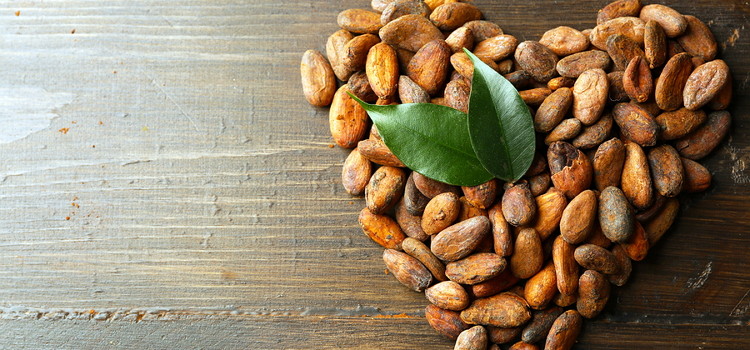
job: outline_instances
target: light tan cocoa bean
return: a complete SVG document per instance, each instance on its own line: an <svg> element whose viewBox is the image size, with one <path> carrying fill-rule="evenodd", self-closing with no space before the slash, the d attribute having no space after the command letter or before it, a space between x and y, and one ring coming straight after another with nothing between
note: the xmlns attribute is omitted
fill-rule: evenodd
<svg viewBox="0 0 750 350"><path fill-rule="evenodd" d="M510 260L510 267L514 276L523 279L529 278L536 274L542 268L544 261L544 254L542 246L542 241L538 233L534 229L526 228L521 230L516 238L514 248L514 252Z"/></svg>
<svg viewBox="0 0 750 350"><path fill-rule="evenodd" d="M462 332L457 339L455 345L454 350L486 350L488 345L488 337L486 329L482 326L475 326Z"/></svg>
<svg viewBox="0 0 750 350"><path fill-rule="evenodd" d="M434 285L426 289L425 294L426 298L433 304L443 309L455 311L460 311L466 308L470 303L470 299L468 294L464 288L458 283L451 281L445 281Z"/></svg>
<svg viewBox="0 0 750 350"><path fill-rule="evenodd" d="M711 186L712 176L708 169L695 161L685 158L681 158L684 171L684 175L683 192L690 193L702 192L706 190Z"/></svg>
<svg viewBox="0 0 750 350"><path fill-rule="evenodd" d="M402 75L399 79L398 90L399 88L399 97L402 103L430 103L430 94L426 91L407 76Z"/></svg>
<svg viewBox="0 0 750 350"><path fill-rule="evenodd" d="M469 21L462 26L471 30L473 34L475 39L475 43L478 43L487 39L500 35L504 34L503 30L496 24L492 22L483 20L477 20L473 21Z"/></svg>
<svg viewBox="0 0 750 350"><path fill-rule="evenodd" d="M415 185L420 192L427 197L431 199L438 195L442 193L449 192L454 193L458 196L462 195L459 187L443 183L436 180L431 179L423 175L413 171L413 176Z"/></svg>
<svg viewBox="0 0 750 350"><path fill-rule="evenodd" d="M536 80L540 82L546 82L555 77L558 58L550 49L536 41L526 41L519 44L515 52L515 58L521 68L527 72Z"/></svg>
<svg viewBox="0 0 750 350"><path fill-rule="evenodd" d="M362 155L373 163L386 166L401 167L406 167L388 148L383 141L368 139L359 142L357 148Z"/></svg>
<svg viewBox="0 0 750 350"><path fill-rule="evenodd" d="M381 98L386 99L394 95L397 91L397 86L399 78L399 72L398 59L395 51L390 45L383 43L379 43L371 48L367 56L366 72L370 85L375 93Z"/></svg>
<svg viewBox="0 0 750 350"><path fill-rule="evenodd" d="M564 77L559 77L551 79L548 83L547 86L550 90L557 91L558 89L565 88L570 88L574 87L575 79L566 77L562 76Z"/></svg>
<svg viewBox="0 0 750 350"><path fill-rule="evenodd" d="M458 217L460 209L459 197L455 193L447 192L438 195L431 199L425 208L422 218L422 227L425 233L431 235L436 234L452 225Z"/></svg>
<svg viewBox="0 0 750 350"><path fill-rule="evenodd" d="M474 54L481 59L496 61L500 61L512 56L518 45L518 41L514 36L508 35L497 35L499 36L492 37L482 41L477 44L474 50Z"/></svg>
<svg viewBox="0 0 750 350"><path fill-rule="evenodd" d="M416 52L423 46L429 42L438 39L444 39L442 32L438 28L434 26L430 20L420 15L406 15L396 19L383 26L379 33L381 40L386 43L405 50Z"/></svg>
<svg viewBox="0 0 750 350"><path fill-rule="evenodd" d="M405 15L420 15L425 17L429 16L430 10L428 6L423 1L413 0L396 0L387 5L381 12L381 24L385 25L391 21Z"/></svg>
<svg viewBox="0 0 750 350"><path fill-rule="evenodd" d="M690 55L686 53L680 53L670 58L656 82L655 93L655 98L658 105L662 110L669 111L677 110L683 106L683 93L686 84L693 70L693 66Z"/></svg>
<svg viewBox="0 0 750 350"><path fill-rule="evenodd" d="M521 326L530 320L531 316L528 306L523 299L512 293L506 292L490 297L475 300L469 307L461 312L461 319L468 324L476 324L493 326L507 328Z"/></svg>
<svg viewBox="0 0 750 350"><path fill-rule="evenodd" d="M702 65L696 68L689 77L685 85L683 96L683 102L685 107L690 110L697 110L706 105L714 99L725 85L727 81L731 79L728 67L724 61L717 59Z"/></svg>
<svg viewBox="0 0 750 350"><path fill-rule="evenodd" d="M658 22L664 29L668 37L673 38L680 36L687 30L688 24L684 17L681 14L670 7L658 4L651 4L643 7L640 13L640 18L645 22L651 20Z"/></svg>
<svg viewBox="0 0 750 350"><path fill-rule="evenodd" d="M474 36L470 28L465 27L461 27L453 31L445 40L448 45L453 53L460 52L464 49L473 50L475 44L474 41Z"/></svg>
<svg viewBox="0 0 750 350"><path fill-rule="evenodd" d="M519 94L525 103L530 106L540 106L543 102L552 92L551 90L545 87L541 87L539 88L535 88L533 89L520 91Z"/></svg>
<svg viewBox="0 0 750 350"><path fill-rule="evenodd" d="M602 114L606 105L609 91L609 85L606 73L600 69L592 69L582 73L576 82L573 89L573 115L585 125L591 125L598 121Z"/></svg>
<svg viewBox="0 0 750 350"><path fill-rule="evenodd" d="M535 219L536 213L536 203L526 183L519 183L506 190L502 198L502 207L503 215L509 224L516 226L521 226L529 224Z"/></svg>
<svg viewBox="0 0 750 350"><path fill-rule="evenodd" d="M458 223L451 226L442 231L432 239L431 250L437 257L444 261L455 261L470 255L490 231L491 224L488 218L483 216L479 216Z"/></svg>
<svg viewBox="0 0 750 350"><path fill-rule="evenodd" d="M417 292L422 292L432 283L432 275L429 270L416 259L405 253L391 249L386 249L383 254L383 259L387 268L394 277L401 283L408 288Z"/></svg>
<svg viewBox="0 0 750 350"><path fill-rule="evenodd" d="M425 317L432 328L436 330L440 334L450 339L455 340L457 339L461 332L471 327L463 321L458 312L443 309L431 304L425 308Z"/></svg>
<svg viewBox="0 0 750 350"><path fill-rule="evenodd" d="M581 331L583 320L580 314L575 310L568 310L558 317L554 322L546 338L545 347L546 350L568 350L572 348L575 343L577 338Z"/></svg>
<svg viewBox="0 0 750 350"><path fill-rule="evenodd" d="M639 210L644 210L650 206L654 197L651 177L647 158L644 151L640 146L632 142L625 143L626 155L621 182L621 186L622 190L629 202Z"/></svg>
<svg viewBox="0 0 750 350"><path fill-rule="evenodd" d="M373 172L373 167L371 162L366 158L355 148L346 159L342 168L342 183L346 191L353 196L359 196L363 194Z"/></svg>
<svg viewBox="0 0 750 350"><path fill-rule="evenodd" d="M586 50L590 45L588 38L579 31L573 28L565 26L561 26L545 32L539 42L547 47L558 56L566 56Z"/></svg>
<svg viewBox="0 0 750 350"><path fill-rule="evenodd" d="M343 60L346 55L344 49L345 45L355 37L348 31L342 29L334 33L328 38L326 46L326 52L328 59L337 78L346 82L354 71L350 70L349 67L342 64Z"/></svg>
<svg viewBox="0 0 750 350"><path fill-rule="evenodd" d="M562 237L558 236L553 243L552 258L555 268L557 289L563 294L568 295L575 295L577 291L579 274L579 266L574 257L575 246L566 242Z"/></svg>
<svg viewBox="0 0 750 350"><path fill-rule="evenodd" d="M324 56L319 51L313 50L308 50L303 55L300 67L303 90L306 99L311 105L319 107L325 107L330 105L336 92L336 78L331 66Z"/></svg>
<svg viewBox="0 0 750 350"><path fill-rule="evenodd" d="M537 197L536 196L537 214L537 218L533 227L540 236L541 240L545 240L557 230L559 224L564 210L568 202L564 193L556 188L552 188L546 193Z"/></svg>
<svg viewBox="0 0 750 350"><path fill-rule="evenodd" d="M342 48L343 52L340 63L347 73L361 71L366 69L367 57L371 48L380 42L380 40L376 35L370 34L366 34L364 35L356 36L347 42Z"/></svg>
<svg viewBox="0 0 750 350"><path fill-rule="evenodd" d="M444 93L445 102L450 107L468 114L469 108L469 98L471 90L471 85L463 80L453 80L447 84Z"/></svg>
<svg viewBox="0 0 750 350"><path fill-rule="evenodd" d="M402 169L394 167L383 166L376 171L370 179L365 190L366 207L374 214L381 214L393 208L402 197L406 180L406 174Z"/></svg>

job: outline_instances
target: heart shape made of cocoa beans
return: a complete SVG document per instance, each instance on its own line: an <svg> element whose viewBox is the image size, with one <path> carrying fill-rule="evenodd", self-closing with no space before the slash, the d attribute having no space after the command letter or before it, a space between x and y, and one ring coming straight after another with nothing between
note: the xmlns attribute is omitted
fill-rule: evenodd
<svg viewBox="0 0 750 350"><path fill-rule="evenodd" d="M424 313L428 323L439 333L456 341L455 349L570 349L575 343L585 318L596 318L608 304L613 287L625 286L635 262L645 259L650 248L656 245L678 217L680 194L703 192L711 186L711 172L698 162L717 148L730 130L732 82L729 66L717 57L718 45L711 30L701 19L658 4L643 5L639 0L619 0L605 6L598 12L596 26L583 31L564 26L550 29L537 40L521 41L484 17L477 3L459 1L373 0L371 10L353 9L342 11L337 18L340 29L328 38L325 55L312 49L304 54L301 67L303 88L309 104L330 107L330 130L336 144L352 151L343 164L342 184L351 195L365 197L366 206L357 218L364 233L384 248L383 259L390 274L407 288L424 293L429 303ZM537 154L525 177L511 184L493 180L474 187L460 187L442 183L408 169L388 147L362 107L348 93L374 104L433 103L468 112L473 65L463 50L468 49L514 85L531 110L537 135Z"/></svg>

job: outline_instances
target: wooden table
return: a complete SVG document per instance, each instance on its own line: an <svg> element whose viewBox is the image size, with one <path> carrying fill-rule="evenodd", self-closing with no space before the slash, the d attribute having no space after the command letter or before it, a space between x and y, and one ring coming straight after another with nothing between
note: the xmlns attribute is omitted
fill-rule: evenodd
<svg viewBox="0 0 750 350"><path fill-rule="evenodd" d="M355 220L363 200L350 198L338 182L345 151L331 146L326 110L308 107L301 94L298 59L307 48L323 50L326 37L336 29L335 15L343 9L369 6L369 0L320 1L224 0L205 1L81 0L38 1L20 0L0 2L0 200L0 347L63 349L117 348L376 349L451 349L453 343L436 335L423 319L424 296L407 291L383 270L380 248L362 234ZM750 348L750 139L747 128L750 121L750 24L750 5L745 1L667 1L681 12L695 14L710 23L733 70L737 94L732 135L706 162L714 174L715 185L706 193L685 198L679 223L644 262L636 264L630 284L616 291L607 310L595 321L587 322L578 349L669 349ZM546 29L565 24L582 29L592 26L601 1L476 1L488 18L523 40L537 39Z"/></svg>

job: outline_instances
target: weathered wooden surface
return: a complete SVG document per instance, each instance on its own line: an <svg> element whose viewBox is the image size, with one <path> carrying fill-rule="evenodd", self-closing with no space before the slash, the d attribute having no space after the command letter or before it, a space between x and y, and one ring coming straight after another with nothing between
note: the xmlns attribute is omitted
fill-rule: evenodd
<svg viewBox="0 0 750 350"><path fill-rule="evenodd" d="M349 198L338 183L345 151L330 148L326 110L310 108L302 98L298 68L300 53L309 48L323 50L327 35L336 30L335 15L345 8L369 6L367 0L323 1L197 1L65 0L46 2L24 0L0 3L0 200L0 348L238 348L263 349L382 348L396 349L451 348L452 343L437 336L422 318L425 297L406 290L382 271L381 250L361 234L355 219L363 201ZM587 324L579 349L673 348L677 349L750 348L750 157L750 89L749 5L743 1L664 2L710 23L732 68L737 92L732 136L706 161L716 177L711 191L686 200L677 227L635 268L631 283L619 289L603 316ZM565 24L582 29L593 25L596 11L605 1L476 1L488 17L521 39L537 39L546 29Z"/></svg>

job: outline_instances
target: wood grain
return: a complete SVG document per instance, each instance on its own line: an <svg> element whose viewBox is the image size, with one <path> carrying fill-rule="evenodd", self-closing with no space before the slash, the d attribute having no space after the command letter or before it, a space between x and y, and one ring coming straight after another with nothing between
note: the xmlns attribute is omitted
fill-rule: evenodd
<svg viewBox="0 0 750 350"><path fill-rule="evenodd" d="M46 2L24 0L0 3L0 105L13 105L19 119L34 120L33 131L21 130L6 113L4 128L14 139L0 146L0 342L12 348L183 348L318 349L329 348L451 348L452 343L437 336L421 317L427 301L418 293L409 292L383 271L380 249L362 234L355 220L363 200L350 198L339 184L340 169L347 152L330 146L326 110L311 108L304 102L299 81L299 58L306 49L323 50L327 35L336 30L335 15L344 8L367 8L367 0L320 1L216 0L123 1L65 0ZM747 129L750 118L750 46L747 18L750 8L744 1L663 2L707 21L716 35L735 80L734 127L730 138L705 162L715 176L709 192L685 198L679 222L642 263L635 264L632 282L621 289L600 318L587 324L578 349L685 348L750 348L750 256L746 252L750 242L750 140ZM558 25L590 28L603 1L477 2L485 16L522 40L538 39L543 32Z"/></svg>

